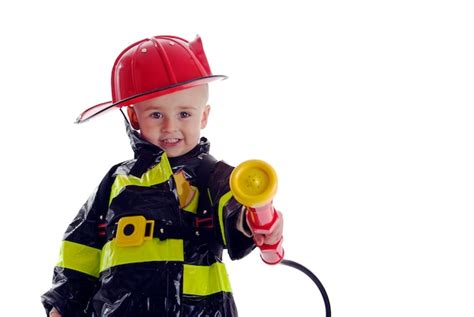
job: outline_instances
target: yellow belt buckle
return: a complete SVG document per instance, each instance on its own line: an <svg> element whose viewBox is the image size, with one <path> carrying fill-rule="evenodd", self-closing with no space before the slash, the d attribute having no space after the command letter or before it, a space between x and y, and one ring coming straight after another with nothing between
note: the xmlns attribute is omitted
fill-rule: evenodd
<svg viewBox="0 0 474 317"><path fill-rule="evenodd" d="M144 240L150 240L153 238L154 224L154 220L148 220L143 216L130 216L128 217L124 217L119 220L117 227L117 232L115 240L117 246L122 247L138 246L142 244ZM146 236L147 228L148 223L150 230Z"/></svg>

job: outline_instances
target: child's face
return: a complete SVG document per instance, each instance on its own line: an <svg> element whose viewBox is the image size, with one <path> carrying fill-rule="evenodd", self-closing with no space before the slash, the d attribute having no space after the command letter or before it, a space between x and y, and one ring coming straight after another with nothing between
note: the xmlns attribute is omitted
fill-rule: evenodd
<svg viewBox="0 0 474 317"><path fill-rule="evenodd" d="M208 92L206 85L202 85L158 97L135 104L129 111L130 120L135 129L139 129L142 137L149 142L163 149L169 157L174 157L182 155L188 152L198 144L200 139L200 130L206 127L210 108L207 104Z"/></svg>

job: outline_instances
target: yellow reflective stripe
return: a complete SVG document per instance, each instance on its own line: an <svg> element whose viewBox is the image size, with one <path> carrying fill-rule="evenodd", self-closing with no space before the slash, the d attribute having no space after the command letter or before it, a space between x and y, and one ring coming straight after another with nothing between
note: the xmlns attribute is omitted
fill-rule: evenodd
<svg viewBox="0 0 474 317"><path fill-rule="evenodd" d="M183 240L173 239L167 239L162 241L156 238L149 240L145 240L141 246L117 247L115 239L106 243L102 250L102 255L100 263L100 272L114 266L125 264L156 261L184 261L184 255Z"/></svg>
<svg viewBox="0 0 474 317"><path fill-rule="evenodd" d="M123 188L129 185L144 186L148 187L154 185L162 183L166 181L170 178L173 173L168 159L166 154L164 152L161 157L161 161L151 169L144 173L141 178L136 177L132 175L117 175L111 188L111 192L109 200L109 205L114 198L119 195Z"/></svg>
<svg viewBox="0 0 474 317"><path fill-rule="evenodd" d="M78 271L95 277L99 277L99 266L100 260L101 250L81 244L64 240L62 243L60 250L60 257L58 262L56 266L70 269Z"/></svg>
<svg viewBox="0 0 474 317"><path fill-rule="evenodd" d="M225 234L224 222L223 211L224 206L225 206L232 196L232 192L229 191L229 192L223 195L220 199L218 205L218 214L220 227L223 241L224 245L227 245Z"/></svg>
<svg viewBox="0 0 474 317"><path fill-rule="evenodd" d="M223 263L216 262L210 266L200 266L184 264L183 281L183 294L190 295L197 295L204 296L213 294L219 292L231 292L231 286L225 266Z"/></svg>

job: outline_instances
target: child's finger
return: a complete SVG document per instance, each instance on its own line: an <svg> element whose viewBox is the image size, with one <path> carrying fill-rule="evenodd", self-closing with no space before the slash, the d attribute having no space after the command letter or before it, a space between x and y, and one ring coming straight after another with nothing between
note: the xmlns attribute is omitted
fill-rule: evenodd
<svg viewBox="0 0 474 317"><path fill-rule="evenodd" d="M254 241L257 246L262 246L264 244L265 236L261 234L254 234Z"/></svg>
<svg viewBox="0 0 474 317"><path fill-rule="evenodd" d="M278 219L277 220L273 226L272 230L265 234L264 244L267 244L272 245L280 241L282 237L283 233L283 217L281 212L277 211L278 215Z"/></svg>

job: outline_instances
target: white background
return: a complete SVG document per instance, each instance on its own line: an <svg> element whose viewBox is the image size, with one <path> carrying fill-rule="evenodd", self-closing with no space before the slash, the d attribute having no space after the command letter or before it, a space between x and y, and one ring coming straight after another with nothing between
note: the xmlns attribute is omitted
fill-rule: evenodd
<svg viewBox="0 0 474 317"><path fill-rule="evenodd" d="M114 112L82 125L73 125L74 118L85 108L110 99L110 71L116 55L130 43L152 35L171 34L190 39L200 33L214 74L227 74L231 79L211 85L211 119L204 133L211 141L213 155L234 165L252 157L269 161L279 173L280 187L274 204L285 213L285 247L287 258L300 262L315 272L327 289L335 316L474 316L473 196L474 190L474 96L474 12L470 1L231 1L83 1L7 1L0 4L0 60L2 168L1 223L1 316L43 316L39 296L49 288L63 231L110 166L132 156L119 111ZM306 276L288 267L263 265L256 252L243 260L227 264L240 316L325 316L320 293Z"/></svg>

